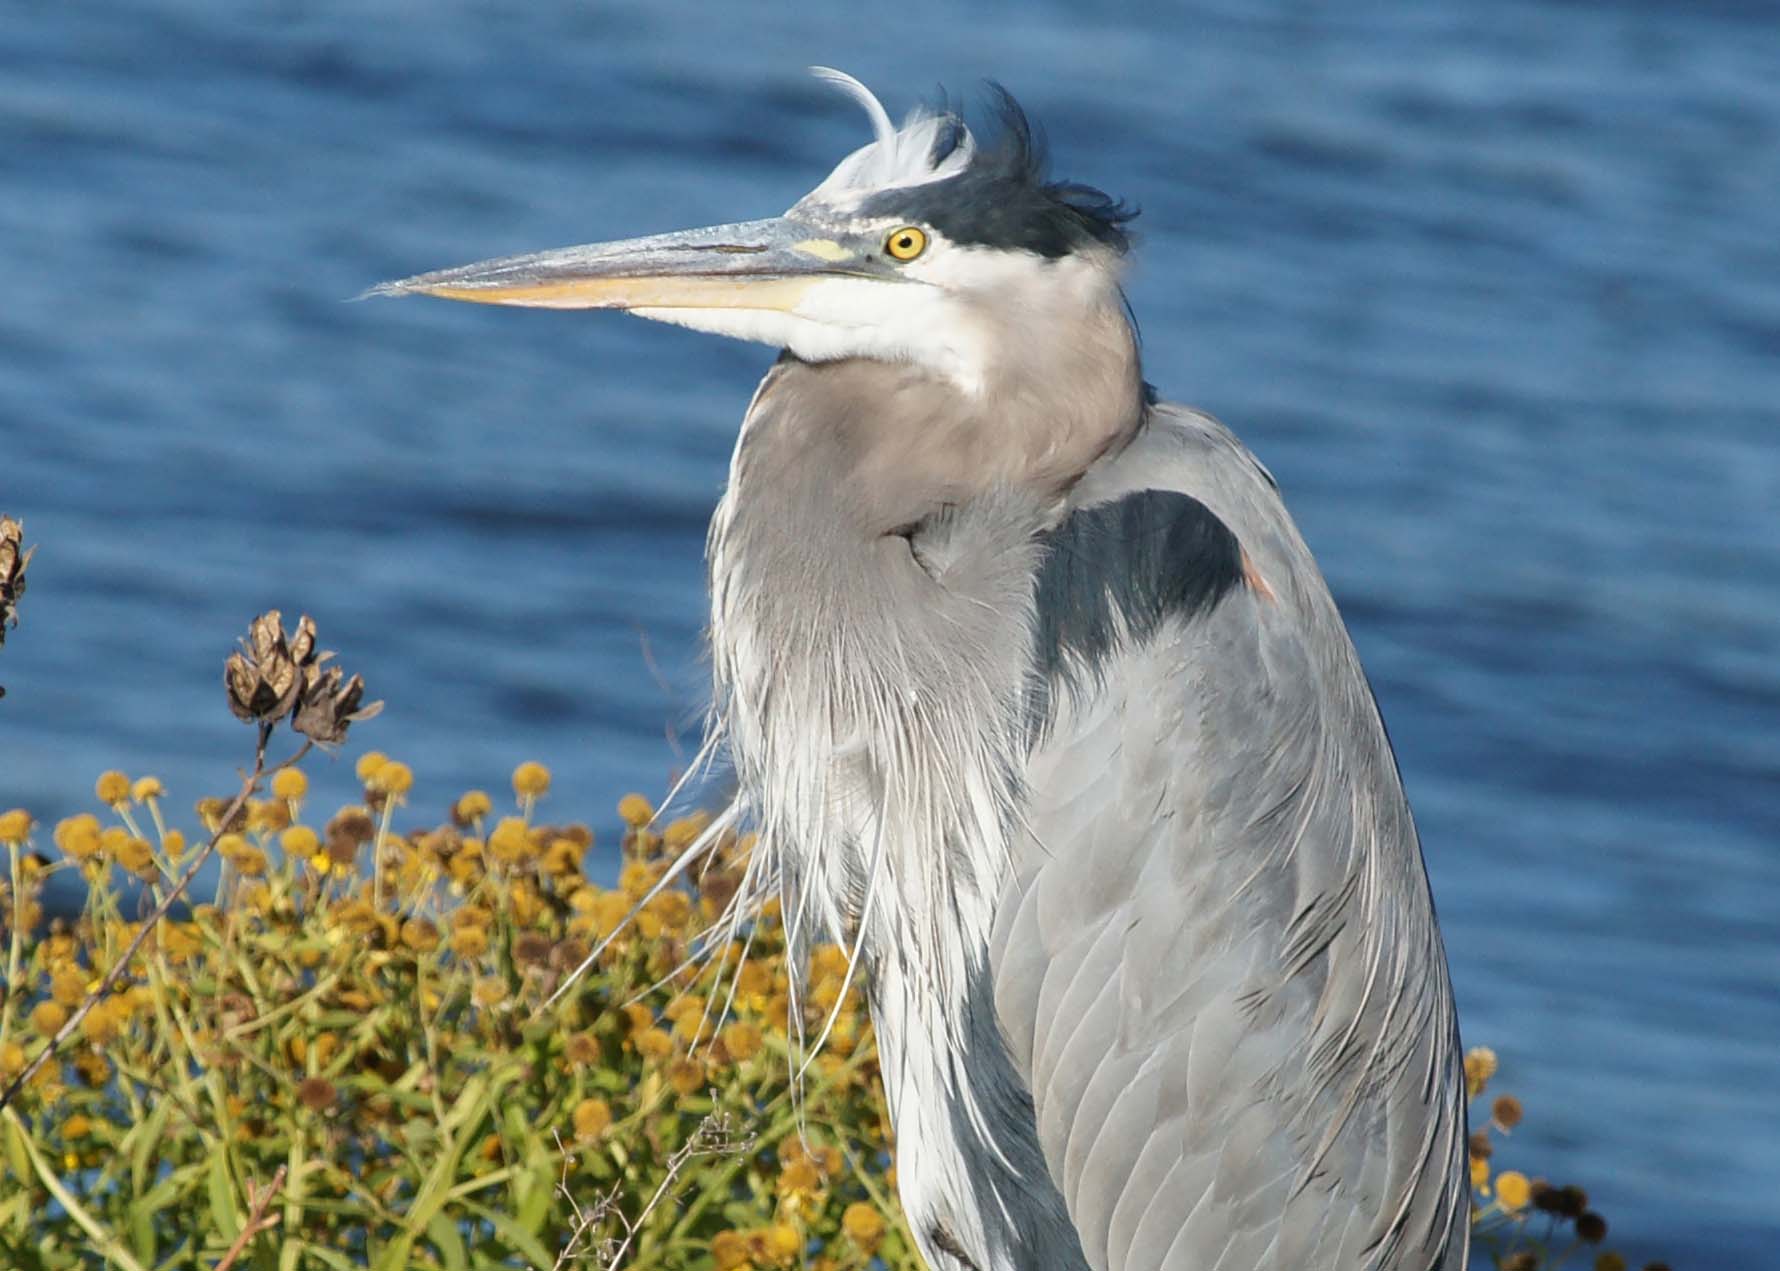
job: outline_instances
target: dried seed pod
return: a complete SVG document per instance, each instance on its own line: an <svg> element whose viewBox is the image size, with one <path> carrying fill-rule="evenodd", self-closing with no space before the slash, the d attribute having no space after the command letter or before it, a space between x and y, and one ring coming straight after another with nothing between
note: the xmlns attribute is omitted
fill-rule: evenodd
<svg viewBox="0 0 1780 1271"><path fill-rule="evenodd" d="M364 686L362 677L355 675L347 679L337 666L324 667L319 658L303 668L303 685L292 728L320 745L332 746L344 743L350 724L373 717L382 710L382 701L362 705Z"/></svg>
<svg viewBox="0 0 1780 1271"><path fill-rule="evenodd" d="M225 684L231 711L243 721L271 725L284 718L296 706L303 684L302 669L293 657L282 628L280 611L272 610L255 619L241 651L231 654L225 664Z"/></svg>
<svg viewBox="0 0 1780 1271"><path fill-rule="evenodd" d="M22 523L10 516L0 516L0 645L3 645L7 628L17 623L16 607L25 590L25 572L34 550L25 548L22 543Z"/></svg>

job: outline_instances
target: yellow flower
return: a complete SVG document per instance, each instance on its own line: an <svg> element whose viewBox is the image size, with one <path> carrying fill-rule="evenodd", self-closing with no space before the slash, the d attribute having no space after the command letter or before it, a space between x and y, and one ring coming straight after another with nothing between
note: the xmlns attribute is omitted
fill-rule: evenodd
<svg viewBox="0 0 1780 1271"><path fill-rule="evenodd" d="M396 761L384 761L371 775L367 784L377 791L399 798L406 795L411 789L413 784L413 774L407 764Z"/></svg>
<svg viewBox="0 0 1780 1271"><path fill-rule="evenodd" d="M711 1241L710 1252L716 1271L738 1271L749 1266L751 1261L748 1237L740 1231L726 1230L717 1234Z"/></svg>
<svg viewBox="0 0 1780 1271"><path fill-rule="evenodd" d="M691 899L685 892L669 889L651 900L647 912L658 919L668 930L672 931L685 927L691 918Z"/></svg>
<svg viewBox="0 0 1780 1271"><path fill-rule="evenodd" d="M814 1195L821 1188L822 1182L819 1172L814 1164L805 1157L799 1157L785 1165L780 1173L777 1185L777 1192L782 1199L791 1200Z"/></svg>
<svg viewBox="0 0 1780 1271"><path fill-rule="evenodd" d="M737 996L744 999L758 997L764 1000L774 986L772 972L766 964L758 960L749 960L737 973Z"/></svg>
<svg viewBox="0 0 1780 1271"><path fill-rule="evenodd" d="M369 751L360 757L355 766L355 774L360 782L369 785L376 772L389 761L383 753L378 751Z"/></svg>
<svg viewBox="0 0 1780 1271"><path fill-rule="evenodd" d="M603 939L614 934L630 909L632 902L623 892L604 892L596 897L593 914L599 937Z"/></svg>
<svg viewBox="0 0 1780 1271"><path fill-rule="evenodd" d="M30 1013L29 1022L32 1029L42 1037L47 1038L53 1037L66 1021L68 1012L56 1001L46 1000L37 1004Z"/></svg>
<svg viewBox="0 0 1780 1271"><path fill-rule="evenodd" d="M378 928L378 913L366 899L343 899L334 905L330 911L331 920L341 929L354 936L363 937L372 935Z"/></svg>
<svg viewBox="0 0 1780 1271"><path fill-rule="evenodd" d="M52 1000L63 1007L74 1008L87 996L87 977L77 965L67 964L52 971L50 990Z"/></svg>
<svg viewBox="0 0 1780 1271"><path fill-rule="evenodd" d="M275 797L288 801L298 801L305 797L308 787L306 775L298 768L288 767L276 771L271 782L271 790Z"/></svg>
<svg viewBox="0 0 1780 1271"><path fill-rule="evenodd" d="M540 763L529 761L519 765L512 774L512 784L516 795L523 799L540 797L548 792L551 782L551 774L548 768Z"/></svg>
<svg viewBox="0 0 1780 1271"><path fill-rule="evenodd" d="M1497 1199L1505 1210L1517 1211L1525 1207L1530 1201L1530 1181L1519 1171L1504 1171L1497 1177L1495 1187Z"/></svg>
<svg viewBox="0 0 1780 1271"><path fill-rule="evenodd" d="M559 837L551 840L544 856L542 864L546 873L557 879L566 878L578 872L583 852L581 845L573 840Z"/></svg>
<svg viewBox="0 0 1780 1271"><path fill-rule="evenodd" d="M323 850L312 855L308 859L308 866L319 875L327 875L334 867L334 862L332 856Z"/></svg>
<svg viewBox="0 0 1780 1271"><path fill-rule="evenodd" d="M114 807L129 800L131 784L127 776L121 772L113 770L103 773L98 779L95 786L95 793L100 802Z"/></svg>
<svg viewBox="0 0 1780 1271"><path fill-rule="evenodd" d="M737 1021L724 1028L720 1036L723 1049L733 1063L744 1063L760 1052L762 1044L762 1033L756 1025L743 1021Z"/></svg>
<svg viewBox="0 0 1780 1271"><path fill-rule="evenodd" d="M454 809L456 818L460 823L469 824L488 814L492 806L490 797L485 791L473 790L464 794L457 802Z"/></svg>
<svg viewBox="0 0 1780 1271"><path fill-rule="evenodd" d="M281 830L291 823L289 804L275 800L254 800L248 806L248 825L251 830L260 833L273 833Z"/></svg>
<svg viewBox="0 0 1780 1271"><path fill-rule="evenodd" d="M130 798L137 803L145 803L152 799L164 796L165 790L161 781L155 776L143 776L131 784Z"/></svg>
<svg viewBox="0 0 1780 1271"><path fill-rule="evenodd" d="M109 1000L94 1007L82 1020L80 1030L84 1038L95 1046L106 1046L116 1038L120 1021Z"/></svg>
<svg viewBox="0 0 1780 1271"><path fill-rule="evenodd" d="M639 862L632 862L621 868L619 881L621 889L628 895L633 902L641 900L658 879L658 872L649 865Z"/></svg>
<svg viewBox="0 0 1780 1271"><path fill-rule="evenodd" d="M70 858L79 861L87 860L98 853L101 847L101 828L96 817L85 813L61 820L54 831L54 840L59 848Z"/></svg>
<svg viewBox="0 0 1780 1271"><path fill-rule="evenodd" d="M855 1202L847 1207L842 1216L842 1228L848 1238L864 1252L868 1254L874 1251L884 1235L886 1228L885 1220L875 1207L862 1202Z"/></svg>
<svg viewBox="0 0 1780 1271"><path fill-rule="evenodd" d="M439 940L439 933L435 924L425 918L413 918L403 923L401 929L401 941L409 948L422 953L429 952L438 946Z"/></svg>
<svg viewBox="0 0 1780 1271"><path fill-rule="evenodd" d="M153 854L151 845L143 839L127 835L115 853L115 858L121 867L140 876L153 872L154 868Z"/></svg>
<svg viewBox="0 0 1780 1271"><path fill-rule="evenodd" d="M29 814L21 809L14 809L0 814L0 842L23 844L28 837L32 828L33 822Z"/></svg>
<svg viewBox="0 0 1780 1271"><path fill-rule="evenodd" d="M460 958L471 959L480 957L487 951L489 944L487 933L477 926L463 926L455 931L450 942L450 947L453 953Z"/></svg>
<svg viewBox="0 0 1780 1271"><path fill-rule="evenodd" d="M203 950L203 943L195 924L164 922L158 935L160 946L170 960L175 963L183 963Z"/></svg>
<svg viewBox="0 0 1780 1271"><path fill-rule="evenodd" d="M1470 1178L1473 1188L1487 1195L1490 1176L1490 1165L1488 1160L1472 1157L1470 1161Z"/></svg>
<svg viewBox="0 0 1780 1271"><path fill-rule="evenodd" d="M684 1096L694 1094L705 1085L705 1074L704 1065L698 1060L689 1058L677 1060L668 1067L668 1081L678 1093Z"/></svg>
<svg viewBox="0 0 1780 1271"><path fill-rule="evenodd" d="M576 1137L587 1140L595 1139L602 1135L612 1122L612 1114L608 1102L599 1098L587 1098L578 1103L574 1109L571 1117Z"/></svg>
<svg viewBox="0 0 1780 1271"><path fill-rule="evenodd" d="M264 876L269 868L269 862L263 850L250 845L245 845L234 857L235 867L242 876L251 878Z"/></svg>
<svg viewBox="0 0 1780 1271"><path fill-rule="evenodd" d="M646 1059L655 1060L665 1058L673 1053L673 1040L667 1032L657 1027L648 1027L635 1034L633 1041L638 1054Z"/></svg>
<svg viewBox="0 0 1780 1271"><path fill-rule="evenodd" d="M475 984L472 996L477 1005L485 1007L493 1007L506 1000L508 994L506 981L498 977L484 977Z"/></svg>
<svg viewBox="0 0 1780 1271"><path fill-rule="evenodd" d="M294 826L282 832L279 842L282 849L288 858L298 859L316 856L320 851L320 841L316 831L307 826ZM287 768L285 772L295 771Z"/></svg>
<svg viewBox="0 0 1780 1271"><path fill-rule="evenodd" d="M168 829L163 837L162 842L162 849L170 859L176 860L184 854L187 845L184 833L177 829Z"/></svg>
<svg viewBox="0 0 1780 1271"><path fill-rule="evenodd" d="M589 1067L598 1062L601 1057L601 1047L591 1033L579 1032L569 1036L565 1044L564 1057L574 1067Z"/></svg>
<svg viewBox="0 0 1780 1271"><path fill-rule="evenodd" d="M467 927L477 927L485 930L494 922L494 915L489 909L475 905L464 905L452 912L450 920L454 931L461 930Z"/></svg>
<svg viewBox="0 0 1780 1271"><path fill-rule="evenodd" d="M22 1047L17 1042L8 1042L0 1046L0 1076L14 1077L26 1067L27 1057Z"/></svg>
<svg viewBox="0 0 1780 1271"><path fill-rule="evenodd" d="M669 849L679 852L690 846L709 825L710 819L708 814L701 811L677 819L670 823L662 833L663 841Z"/></svg>
<svg viewBox="0 0 1780 1271"><path fill-rule="evenodd" d="M624 796L619 802L617 810L620 817L633 827L640 828L646 825L654 818L655 812L649 800L640 794L632 793Z"/></svg>
<svg viewBox="0 0 1780 1271"><path fill-rule="evenodd" d="M1494 1051L1486 1047L1473 1047L1465 1053L1464 1068L1467 1086L1468 1097L1474 1098L1481 1093L1498 1068L1498 1060Z"/></svg>
<svg viewBox="0 0 1780 1271"><path fill-rule="evenodd" d="M508 817L502 819L489 836L487 845L490 856L498 862L510 865L529 859L535 851L526 822L519 817Z"/></svg>
<svg viewBox="0 0 1780 1271"><path fill-rule="evenodd" d="M805 1241L794 1226L784 1223L777 1223L763 1232L765 1248L769 1257L778 1262L790 1262L804 1249Z"/></svg>
<svg viewBox="0 0 1780 1271"><path fill-rule="evenodd" d="M69 1117L62 1123L61 1132L65 1138L76 1139L85 1137L93 1131L90 1119L83 1115L78 1113Z"/></svg>

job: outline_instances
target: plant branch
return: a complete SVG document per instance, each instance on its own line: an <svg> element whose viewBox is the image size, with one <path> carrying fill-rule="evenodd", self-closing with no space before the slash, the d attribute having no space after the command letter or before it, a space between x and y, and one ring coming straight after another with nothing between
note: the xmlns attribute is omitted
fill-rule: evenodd
<svg viewBox="0 0 1780 1271"><path fill-rule="evenodd" d="M280 1165L267 1186L262 1190L255 1188L250 1198L252 1208L249 1219L213 1271L230 1271L252 1238L261 1232L276 1226L281 1222L281 1214L266 1214L268 1206L282 1186L286 1175L286 1166Z"/></svg>

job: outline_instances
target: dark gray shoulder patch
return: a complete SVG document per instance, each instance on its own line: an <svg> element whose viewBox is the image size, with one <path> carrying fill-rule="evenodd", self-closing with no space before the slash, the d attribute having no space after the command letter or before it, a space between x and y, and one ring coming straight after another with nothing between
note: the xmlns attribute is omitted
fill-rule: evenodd
<svg viewBox="0 0 1780 1271"><path fill-rule="evenodd" d="M1207 612L1243 580L1242 550L1233 532L1201 502L1180 492L1148 490L1076 512L1042 538L1046 552L1036 578L1036 725L1050 717L1049 703L1059 683L1075 692L1096 681L1124 631L1139 644L1151 638L1167 618Z"/></svg>

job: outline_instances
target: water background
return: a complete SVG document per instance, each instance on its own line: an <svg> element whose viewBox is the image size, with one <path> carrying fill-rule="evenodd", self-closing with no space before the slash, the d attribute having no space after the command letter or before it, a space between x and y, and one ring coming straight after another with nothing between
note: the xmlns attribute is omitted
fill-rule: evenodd
<svg viewBox="0 0 1780 1271"><path fill-rule="evenodd" d="M170 0L71 6L0 1L0 502L41 545L21 626L0 655L0 800L49 820L88 807L99 769L159 774L179 803L230 788L250 735L223 710L217 676L231 639L261 607L304 610L390 707L317 782L326 808L350 797L350 756L372 744L413 763L424 812L535 757L557 774L550 815L591 820L610 844L618 794L660 791L694 737L703 696L701 540L743 406L770 352L624 318L345 299L377 280L496 254L776 213L867 135L862 115L801 72L812 61L853 70L899 111L919 95L1001 78L1048 128L1061 171L1141 203L1143 246L1130 285L1153 382L1229 420L1275 471L1343 606L1387 716L1425 840L1469 1040L1493 1042L1530 1116L1497 1161L1585 1183L1629 1257L1718 1270L1780 1265L1780 57L1780 11L1764 3L1223 3L1156 11L1075 3L731 6Z"/></svg>

